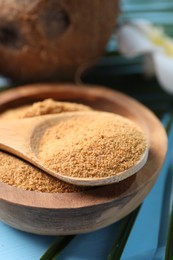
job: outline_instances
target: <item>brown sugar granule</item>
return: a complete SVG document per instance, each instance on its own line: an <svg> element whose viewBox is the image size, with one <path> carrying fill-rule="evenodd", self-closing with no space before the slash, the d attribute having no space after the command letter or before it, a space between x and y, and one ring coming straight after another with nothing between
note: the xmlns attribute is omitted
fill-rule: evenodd
<svg viewBox="0 0 173 260"><path fill-rule="evenodd" d="M32 117L50 114L56 114L65 112L82 111L86 111L91 110L91 108L87 106L80 104L73 103L67 102L59 102L52 99L46 99L40 102L37 102L29 106L26 106L14 109L11 109L5 112L0 115L0 119L11 119L15 118L16 119Z"/></svg>
<svg viewBox="0 0 173 260"><path fill-rule="evenodd" d="M84 188L73 185L68 184L59 180L58 179L46 174L40 170L33 166L17 158L6 153L0 151L0 181L16 187L21 188L25 190L36 191L42 192L55 193L60 192L58 193L73 192L78 192L84 190Z"/></svg>
<svg viewBox="0 0 173 260"><path fill-rule="evenodd" d="M42 137L39 146L39 159L49 168L56 172L59 172L66 176L86 178L96 178L112 176L118 173L128 169L131 167L140 159L146 148L147 143L144 134L140 129L140 128L130 121L117 115L109 113L98 113L94 115L90 112L88 115L67 119L52 127L48 128Z"/></svg>
<svg viewBox="0 0 173 260"><path fill-rule="evenodd" d="M77 192L83 191L85 188L80 187L63 182L45 173L37 168L22 160L5 152L0 151L0 181L19 188L26 190L43 192L54 193ZM25 114L27 116L32 116L41 115L47 113L59 113L69 111L90 110L90 108L86 106L75 104L63 102L57 102L49 99L44 101L33 104L32 106L22 107L16 109L12 109L1 114L0 119L3 124L2 119L12 119L23 118Z"/></svg>

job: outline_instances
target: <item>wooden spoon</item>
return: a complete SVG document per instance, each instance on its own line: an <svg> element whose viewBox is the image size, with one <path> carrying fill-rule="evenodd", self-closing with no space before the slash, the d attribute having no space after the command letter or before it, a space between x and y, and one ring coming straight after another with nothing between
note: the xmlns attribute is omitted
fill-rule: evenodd
<svg viewBox="0 0 173 260"><path fill-rule="evenodd" d="M44 165L40 161L37 155L37 150L41 137L47 128L52 126L60 122L69 118L76 117L83 115L86 115L86 113L93 113L97 116L98 111L92 112L94 111L84 112L72 112L55 115L46 115L37 117L21 119L13 120L2 120L0 127L0 149L4 150L17 156L25 160L41 169L47 173L59 179L72 184L84 186L94 186L105 185L113 183L118 182L134 174L142 168L145 164L147 160L148 156L148 146L142 155L139 161L137 161L135 165L125 171L117 173L115 176L106 177L102 178L81 178L65 176L59 172L55 172L48 168ZM106 113L105 111L101 113Z"/></svg>

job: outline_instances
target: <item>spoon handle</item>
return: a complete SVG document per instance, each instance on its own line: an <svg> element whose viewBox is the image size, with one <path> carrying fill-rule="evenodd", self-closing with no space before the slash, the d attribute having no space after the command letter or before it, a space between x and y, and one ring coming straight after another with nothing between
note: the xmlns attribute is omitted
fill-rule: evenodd
<svg viewBox="0 0 173 260"><path fill-rule="evenodd" d="M33 160L31 159L36 159L32 151L31 144L30 144L34 129L33 124L35 124L39 122L37 121L32 119L32 121L30 119L24 120L26 119L22 120L2 120L0 124L0 149L16 155L28 161ZM32 122L32 127L31 128L31 124Z"/></svg>
<svg viewBox="0 0 173 260"><path fill-rule="evenodd" d="M49 118L48 116L46 122L45 118L39 117L35 117L37 118L30 118L19 120L5 120L1 121L0 128L0 149L1 149L12 154L17 156L26 161L55 177L59 177L59 173L55 173L48 169L43 166L37 157L37 153L36 149L38 140L36 140L40 130L39 128L40 124L45 123L45 124L42 125L45 126L47 121L49 122Z"/></svg>

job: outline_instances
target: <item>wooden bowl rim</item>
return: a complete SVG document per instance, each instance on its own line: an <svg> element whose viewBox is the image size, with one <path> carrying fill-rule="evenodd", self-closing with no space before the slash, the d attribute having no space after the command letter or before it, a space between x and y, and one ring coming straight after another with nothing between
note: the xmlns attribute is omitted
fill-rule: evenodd
<svg viewBox="0 0 173 260"><path fill-rule="evenodd" d="M140 190L153 178L157 175L162 165L165 158L167 147L167 137L164 129L162 125L155 115L146 107L131 97L117 91L98 86L85 85L77 86L70 84L36 84L32 85L28 85L10 89L0 93L0 107L7 106L23 99L28 98L28 101L42 92L45 97L51 93L59 93L61 95L65 93L70 93L70 95L77 97L85 96L91 101L98 97L103 98L116 103L124 108L138 119L140 113L140 121L148 135L150 140L150 145L149 158L145 166L137 173L137 177L129 187L123 192L117 196L116 192L114 192L115 184L109 186L99 187L88 191L73 193L44 193L33 191L26 191L6 184L1 182L0 185L0 199L9 203L24 206L51 209L72 209L90 207L97 205L101 205L124 198L128 198L130 194L134 194L139 190ZM157 143L161 149L159 157L155 146L156 142L155 137L156 134L160 136ZM153 165L151 163L153 159L157 161L157 165ZM152 130L153 123L155 126L155 131ZM153 169L151 169L151 165L152 165Z"/></svg>

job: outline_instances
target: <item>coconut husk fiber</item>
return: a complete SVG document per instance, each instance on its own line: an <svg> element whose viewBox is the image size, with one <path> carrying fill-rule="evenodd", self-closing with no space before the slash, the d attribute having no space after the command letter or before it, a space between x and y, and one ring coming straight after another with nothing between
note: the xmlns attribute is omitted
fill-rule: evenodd
<svg viewBox="0 0 173 260"><path fill-rule="evenodd" d="M115 21L118 13L118 0L22 0L0 0L0 74L19 81L33 81L57 78L60 80L73 78L78 68L84 64L101 56L105 48L106 44L115 25Z"/></svg>

